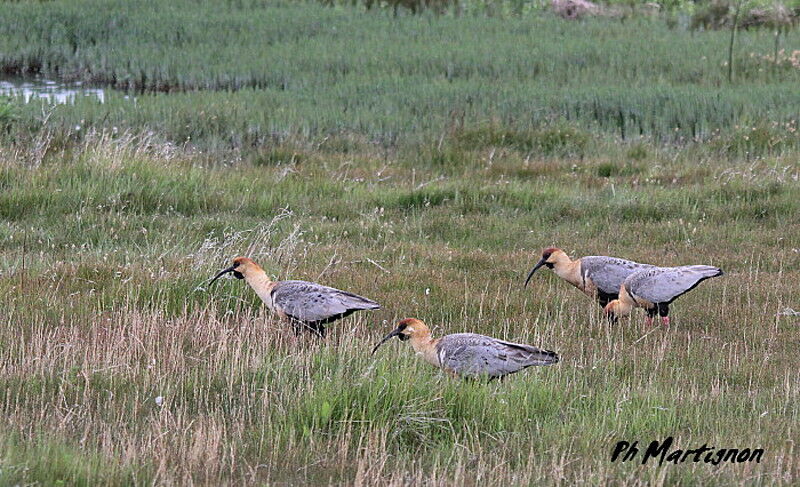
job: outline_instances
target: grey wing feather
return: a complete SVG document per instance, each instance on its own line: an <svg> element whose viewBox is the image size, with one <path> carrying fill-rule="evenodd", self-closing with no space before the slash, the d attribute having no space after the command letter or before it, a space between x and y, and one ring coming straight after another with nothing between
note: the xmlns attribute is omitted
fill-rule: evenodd
<svg viewBox="0 0 800 487"><path fill-rule="evenodd" d="M380 305L376 302L358 295L307 281L279 281L272 292L273 302L292 318L308 323L326 323L348 315L358 310L379 309Z"/></svg>
<svg viewBox="0 0 800 487"><path fill-rule="evenodd" d="M653 268L654 266L623 259L613 257L601 256L589 256L581 258L581 270L585 278L590 278L600 291L606 294L617 295L621 285L625 280L631 274L640 270Z"/></svg>
<svg viewBox="0 0 800 487"><path fill-rule="evenodd" d="M508 342L477 334L464 333L444 336L437 345L437 352L440 364L444 368L451 370L462 376L478 376L499 377L510 374L531 366L553 364L559 361L558 354L527 345Z"/></svg>
<svg viewBox="0 0 800 487"><path fill-rule="evenodd" d="M722 275L722 270L716 267L705 265L691 265L676 267L661 267L638 272L630 276L625 282L626 289L635 295L654 303L669 303L681 295L689 291L706 279Z"/></svg>

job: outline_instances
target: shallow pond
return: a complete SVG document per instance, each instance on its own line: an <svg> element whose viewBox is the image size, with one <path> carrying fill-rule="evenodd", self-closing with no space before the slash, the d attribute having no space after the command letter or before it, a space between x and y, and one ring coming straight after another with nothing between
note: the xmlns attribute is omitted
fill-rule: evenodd
<svg viewBox="0 0 800 487"><path fill-rule="evenodd" d="M72 104L79 97L95 97L99 103L105 103L105 90L100 88L86 87L80 82L70 83L50 80L42 78L20 77L6 77L0 77L0 96L21 97L25 103L41 101L51 104Z"/></svg>

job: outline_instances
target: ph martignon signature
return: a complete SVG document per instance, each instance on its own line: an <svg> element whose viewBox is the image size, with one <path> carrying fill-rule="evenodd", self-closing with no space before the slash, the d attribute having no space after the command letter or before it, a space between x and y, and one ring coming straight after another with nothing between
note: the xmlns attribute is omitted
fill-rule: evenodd
<svg viewBox="0 0 800 487"><path fill-rule="evenodd" d="M668 437L660 442L656 440L652 441L641 456L641 464L646 464L651 459L657 459L660 466L667 462L675 465L689 461L696 463L700 462L717 465L723 462L736 463L754 462L759 464L765 451L761 448L721 448L709 447L707 443L697 448L687 449L672 449L673 437ZM640 453L638 446L639 442L618 441L612 452L611 459L612 463L621 459L622 462L633 461L637 459Z"/></svg>

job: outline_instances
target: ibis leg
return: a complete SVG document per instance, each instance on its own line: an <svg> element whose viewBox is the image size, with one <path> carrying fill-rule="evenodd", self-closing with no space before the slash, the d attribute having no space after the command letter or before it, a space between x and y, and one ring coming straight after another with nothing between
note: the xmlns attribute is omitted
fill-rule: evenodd
<svg viewBox="0 0 800 487"><path fill-rule="evenodd" d="M668 318L669 311L668 304L662 303L661 302L658 306L658 312L660 317L661 317L663 325L668 326L670 322L669 317Z"/></svg>
<svg viewBox="0 0 800 487"><path fill-rule="evenodd" d="M324 326L325 325L317 325L317 326L313 328L312 332L314 333L321 338L325 338L326 336L326 330Z"/></svg>
<svg viewBox="0 0 800 487"><path fill-rule="evenodd" d="M612 294L608 294L598 290L597 293L597 297L599 305L603 308L605 308L607 304L613 300L618 298L618 295Z"/></svg>
<svg viewBox="0 0 800 487"><path fill-rule="evenodd" d="M303 328L303 324L298 322L295 320L290 320L294 335L296 337L300 336L302 333Z"/></svg>
<svg viewBox="0 0 800 487"><path fill-rule="evenodd" d="M305 332L309 332L314 335L321 338L325 338L326 334L326 331L323 325L319 324L311 323L306 323L296 319L290 319L295 336L299 336Z"/></svg>
<svg viewBox="0 0 800 487"><path fill-rule="evenodd" d="M656 307L652 307L654 308L649 308L646 310L647 312L646 324L649 326L652 326L654 317L658 314L658 308Z"/></svg>

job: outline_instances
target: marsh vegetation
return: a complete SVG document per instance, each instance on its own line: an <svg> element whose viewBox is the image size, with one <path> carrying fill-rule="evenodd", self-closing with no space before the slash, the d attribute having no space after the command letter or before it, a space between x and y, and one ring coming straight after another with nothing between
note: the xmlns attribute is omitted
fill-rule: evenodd
<svg viewBox="0 0 800 487"><path fill-rule="evenodd" d="M615 484L792 485L800 478L796 447L800 374L798 310L800 306L800 137L797 132L800 70L760 65L749 53L771 53L772 37L764 31L740 31L740 74L732 85L725 77L726 32L688 32L657 19L593 19L573 24L548 15L501 18L420 15L395 17L389 12L291 2L169 2L78 2L10 2L0 9L0 71L61 77L111 87L103 104L86 98L61 106L0 101L0 338L0 484L92 484L207 483L438 485ZM683 297L669 328L645 328L641 314L611 327L595 304L550 274L537 275L526 291L521 286L540 249L555 243L575 255L607 254L666 265L701 263L720 266L727 274ZM562 363L488 384L453 381L393 343L372 358L368 351L398 318L423 318L438 336L467 330L557 350ZM381 311L351 316L331 327L327 341L295 339L239 281L208 289L206 281L238 254L253 256L275 277L313 280L366 295L385 305ZM619 440L669 438L681 446L765 449L762 463L663 467L610 463L611 452ZM797 34L788 33L783 42L797 47Z"/></svg>

